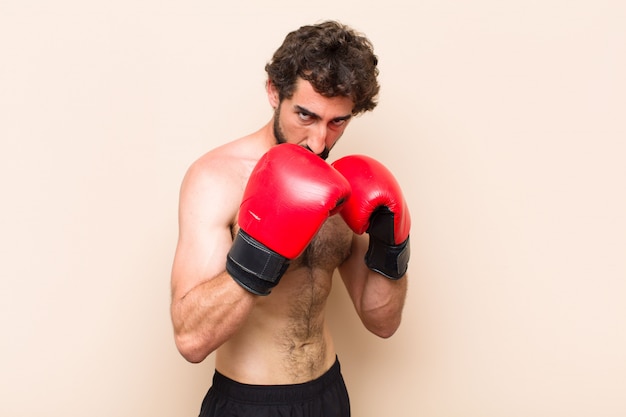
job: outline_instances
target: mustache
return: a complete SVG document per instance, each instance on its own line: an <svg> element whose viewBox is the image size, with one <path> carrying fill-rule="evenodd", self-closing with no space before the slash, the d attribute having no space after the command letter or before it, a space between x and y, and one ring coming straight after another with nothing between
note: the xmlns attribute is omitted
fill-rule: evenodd
<svg viewBox="0 0 626 417"><path fill-rule="evenodd" d="M323 151L321 153L317 154L320 157L324 160L325 160L329 157L330 149L327 147L325 147ZM304 148L312 152L314 152L308 146L304 146Z"/></svg>

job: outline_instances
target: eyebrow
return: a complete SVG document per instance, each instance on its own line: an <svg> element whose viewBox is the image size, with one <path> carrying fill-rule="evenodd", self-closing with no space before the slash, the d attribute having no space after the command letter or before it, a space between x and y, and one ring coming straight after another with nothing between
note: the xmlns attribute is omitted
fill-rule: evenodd
<svg viewBox="0 0 626 417"><path fill-rule="evenodd" d="M303 113L309 116L317 119L321 119L321 117L315 113L305 108L298 105L294 105L295 110L298 112ZM331 119L334 121L340 121L349 120L352 116L351 114L347 114L349 115L341 116Z"/></svg>

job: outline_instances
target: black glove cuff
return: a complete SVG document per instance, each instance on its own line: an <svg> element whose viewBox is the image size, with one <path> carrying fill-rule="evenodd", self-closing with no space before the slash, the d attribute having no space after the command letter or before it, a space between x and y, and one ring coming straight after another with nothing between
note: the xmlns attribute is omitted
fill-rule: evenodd
<svg viewBox="0 0 626 417"><path fill-rule="evenodd" d="M405 241L398 245L391 245L379 239L374 236L370 235L369 243L369 247L365 257L365 261L368 268L385 276L390 279L395 280L400 279L406 273L410 256L410 247L409 236Z"/></svg>
<svg viewBox="0 0 626 417"><path fill-rule="evenodd" d="M233 279L245 289L254 294L261 295L268 295L273 287L276 286L288 267L290 260L268 248L240 229L227 256L226 269Z"/></svg>

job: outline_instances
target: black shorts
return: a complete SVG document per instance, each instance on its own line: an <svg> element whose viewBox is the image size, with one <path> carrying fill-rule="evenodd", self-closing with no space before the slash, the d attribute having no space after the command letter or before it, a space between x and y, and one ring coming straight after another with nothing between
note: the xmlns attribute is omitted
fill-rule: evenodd
<svg viewBox="0 0 626 417"><path fill-rule="evenodd" d="M315 417L350 417L350 407L348 393L340 369L339 361L336 361L334 365L322 376L312 381L300 384L288 385L252 385L240 383L228 378L216 371L213 378L213 384L203 401L200 413L200 417Z"/></svg>

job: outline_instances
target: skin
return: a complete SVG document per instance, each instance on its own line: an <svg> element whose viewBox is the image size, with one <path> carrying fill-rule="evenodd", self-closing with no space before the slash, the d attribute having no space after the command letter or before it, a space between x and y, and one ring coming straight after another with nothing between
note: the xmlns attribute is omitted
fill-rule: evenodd
<svg viewBox="0 0 626 417"><path fill-rule="evenodd" d="M358 315L366 329L383 338L390 337L399 326L407 288L407 278L392 281L368 269L363 260L368 244L368 235L355 235L338 214L329 218L303 254L293 261L282 279L269 296L259 296L251 294L234 281L225 270L226 257L238 228L236 223L239 205L249 176L259 158L277 143L288 142L306 147L318 155L333 148L350 122L353 106L352 100L346 97L325 97L316 92L308 81L300 79L292 97L279 102L278 93L269 81L267 85L268 101L275 111L271 120L258 131L208 152L192 164L186 174L181 187L179 207L179 235L171 277L171 314L177 348L188 361L195 363L203 361L209 354L216 352L215 365L219 372L239 382L251 384L292 384L305 382L319 377L333 365L336 355L332 338L324 316L325 305L332 286L333 272L338 269Z"/></svg>

